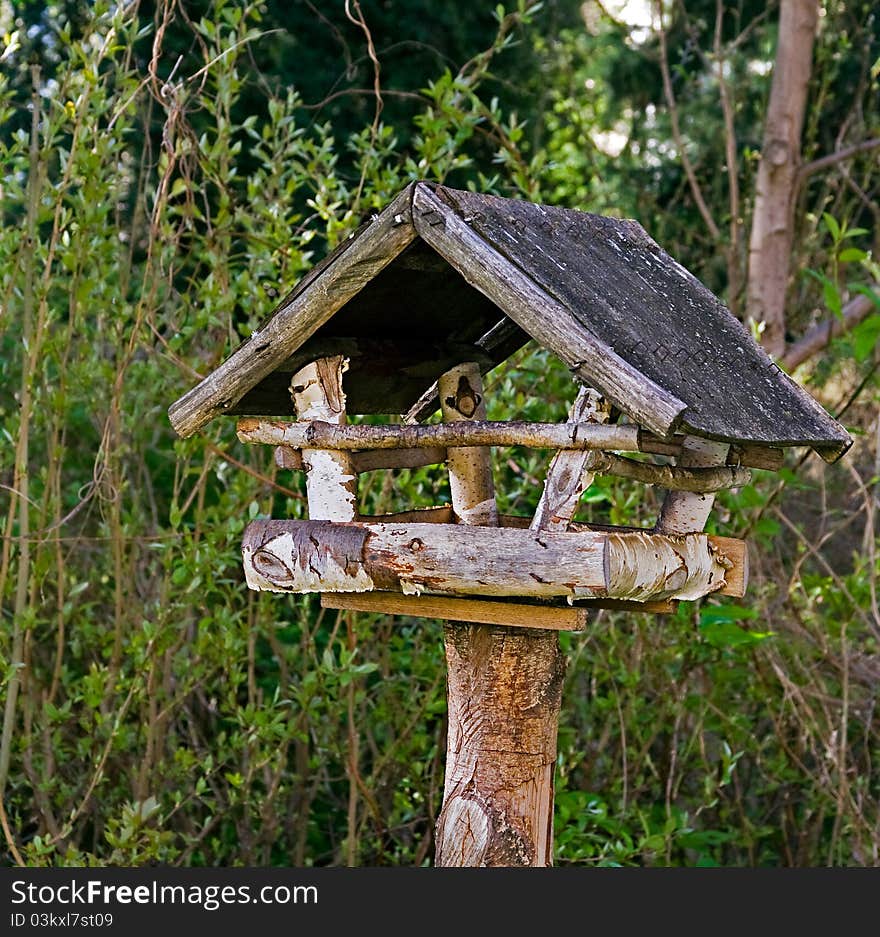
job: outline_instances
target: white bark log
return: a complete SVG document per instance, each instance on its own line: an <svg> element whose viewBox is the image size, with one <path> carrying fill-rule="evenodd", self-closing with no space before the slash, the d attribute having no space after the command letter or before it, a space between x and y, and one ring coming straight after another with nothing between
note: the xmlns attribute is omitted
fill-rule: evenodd
<svg viewBox="0 0 880 937"><path fill-rule="evenodd" d="M596 531L565 533L441 524L329 523L306 521L254 521L244 534L244 565L249 588L282 592L360 592L378 590L465 596L551 598L610 598L644 601L655 599L692 599L714 592L728 592L726 576L738 563L738 556L726 555L743 542L722 538L724 549L706 535L671 536L641 532Z"/></svg>
<svg viewBox="0 0 880 937"><path fill-rule="evenodd" d="M301 455L304 468L307 474L306 483L310 519L348 521L355 519L356 513L357 481L349 453L325 449L303 448ZM342 376L347 366L346 358L338 356L319 360L308 365L295 374L291 380L290 393L299 419L305 421L321 421L328 424L341 425L346 421L345 396L342 386Z"/></svg>
<svg viewBox="0 0 880 937"><path fill-rule="evenodd" d="M451 497L453 509L460 522L467 525L494 526L499 522L494 492L490 449L480 447L449 447L447 455ZM486 410L482 395L482 384L479 366L474 363L465 363L444 373L438 381L442 414L445 421L455 423L474 420L486 421Z"/></svg>

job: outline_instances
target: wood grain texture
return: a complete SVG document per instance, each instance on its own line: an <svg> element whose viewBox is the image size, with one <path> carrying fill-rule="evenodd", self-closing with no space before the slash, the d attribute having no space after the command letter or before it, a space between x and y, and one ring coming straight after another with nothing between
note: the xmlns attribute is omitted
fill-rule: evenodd
<svg viewBox="0 0 880 937"><path fill-rule="evenodd" d="M170 407L168 412L173 428L183 437L191 436L217 415L230 411L246 393L293 354L311 335L417 237L411 222L411 187L406 187L377 218L301 281L293 291L284 298L263 327L244 342L216 369Z"/></svg>
<svg viewBox="0 0 880 937"><path fill-rule="evenodd" d="M436 826L436 866L467 866L550 865L552 860L553 768L564 663L555 631L541 628L530 633L507 627L476 626L453 618L444 625L444 642L448 673L447 740L443 801ZM449 449L448 463L454 515L464 525L498 525L489 449ZM486 419L480 374L473 363L466 364L439 377L438 394L444 419L458 423ZM539 707L519 708L534 697L542 700ZM523 734L531 741L522 745Z"/></svg>
<svg viewBox="0 0 880 937"><path fill-rule="evenodd" d="M542 292L554 296L556 306L545 305L543 315L530 318L527 325L501 303L497 303L540 343L568 362L556 346L561 323L585 330L625 362L626 373L641 375L642 387L658 386L666 396L685 402L680 425L685 432L731 442L751 442L769 445L810 445L839 455L852 443L846 431L805 391L776 366L745 328L702 283L658 246L637 222L438 187L431 202L444 201L457 221L447 226L457 244L467 243L473 253L480 247L459 233L462 224ZM585 356L579 376L648 428L657 431L642 411L659 398L654 395L626 396L638 382L624 381L612 390L591 356ZM413 218L419 234L441 252L439 227L426 226L423 214L427 185L421 184L415 190Z"/></svg>
<svg viewBox="0 0 880 937"><path fill-rule="evenodd" d="M588 612L586 608L539 605L497 601L429 596L409 596L391 592L373 592L369 593L322 593L321 604L324 608L344 609L404 616L454 620L460 622L501 625L507 627L559 631L583 631L588 625Z"/></svg>
<svg viewBox="0 0 880 937"><path fill-rule="evenodd" d="M420 236L462 274L469 283L488 297L525 331L554 353L583 381L598 388L618 407L635 418L640 424L661 435L666 435L674 430L685 407L682 401L633 367L573 316L557 299L555 291L549 292L502 253L497 239L491 244L475 231L471 218L467 221L440 198L424 184L418 184L413 195L413 222Z"/></svg>
<svg viewBox="0 0 880 937"><path fill-rule="evenodd" d="M588 627L590 613L599 609L605 609L650 614L669 614L675 612L678 603L674 601L635 602L611 599L601 599L578 602L576 606L523 603L485 599L464 599L424 595L410 596L392 592L371 592L367 593L321 593L321 604L324 608L352 610L393 615L439 619L454 619L461 622L491 624L542 630L584 630Z"/></svg>
<svg viewBox="0 0 880 937"><path fill-rule="evenodd" d="M607 531L551 532L432 523L330 523L318 521L257 520L245 529L243 548L246 576L251 589L297 593L331 591L352 592L379 590L462 596L553 598L616 598L643 601L659 599L691 599L712 593L741 595L740 587L732 588L733 570L742 562L741 541L698 534L676 537L642 531L616 533Z"/></svg>
<svg viewBox="0 0 880 937"><path fill-rule="evenodd" d="M778 471L784 464L784 453L781 449L745 444L731 445L727 460L728 464L739 465L773 471Z"/></svg>

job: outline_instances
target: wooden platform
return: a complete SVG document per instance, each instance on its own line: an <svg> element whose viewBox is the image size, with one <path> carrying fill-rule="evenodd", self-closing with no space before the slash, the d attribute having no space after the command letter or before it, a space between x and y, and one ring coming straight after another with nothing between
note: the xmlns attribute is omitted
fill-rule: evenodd
<svg viewBox="0 0 880 937"><path fill-rule="evenodd" d="M382 614L428 618L543 630L580 631L587 629L590 614L598 609L607 608L657 614L675 612L675 602L654 602L640 603L610 600L600 600L574 607L560 607L477 599L452 598L426 595L414 596L379 591L364 593L322 593L321 599L322 608L351 610Z"/></svg>

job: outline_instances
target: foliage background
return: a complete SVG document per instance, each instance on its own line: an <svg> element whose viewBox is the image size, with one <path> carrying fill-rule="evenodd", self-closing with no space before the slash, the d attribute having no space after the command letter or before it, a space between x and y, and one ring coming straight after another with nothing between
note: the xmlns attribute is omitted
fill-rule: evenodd
<svg viewBox="0 0 880 937"><path fill-rule="evenodd" d="M275 468L267 451L240 446L223 420L192 440L174 439L165 408L252 331L308 266L413 177L632 217L736 309L748 214L776 39L775 4L690 2L664 7L664 38L677 102L674 114L662 92L659 21L640 26L600 4L564 0L506 11L471 5L365 0L360 5L264 2L2 3L0 7L0 437L0 608L4 714L0 759L6 861L31 865L171 863L181 865L429 864L442 788L445 688L440 624L321 611L314 599L259 595L245 590L238 551L242 528L254 516L303 516L302 480ZM849 456L833 468L791 452L784 470L720 498L715 529L752 540L753 581L743 606L709 600L661 617L601 612L586 635L561 635L569 660L557 770L556 850L558 863L645 865L877 865L880 858L877 698L880 625L876 587L877 351L880 315L872 314L795 374L858 438ZM876 302L877 152L867 149L807 176L798 196L795 269L788 321L792 341L862 291ZM810 161L877 135L878 22L870 3L828 1L817 41L803 156ZM491 377L491 417L561 419L574 392L566 373L531 346ZM372 513L443 502L449 492L440 469L364 477L361 510ZM603 479L587 493L582 519L650 525L658 510L657 494ZM527 513L538 499L545 455L499 450L496 481L508 513ZM743 217L733 216L719 95L719 63L735 102L735 170ZM720 233L709 233L688 189L670 124L675 115Z"/></svg>

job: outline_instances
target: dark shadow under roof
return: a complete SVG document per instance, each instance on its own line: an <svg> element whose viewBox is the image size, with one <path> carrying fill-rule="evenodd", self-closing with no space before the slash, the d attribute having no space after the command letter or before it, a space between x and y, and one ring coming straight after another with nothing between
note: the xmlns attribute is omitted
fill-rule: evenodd
<svg viewBox="0 0 880 937"><path fill-rule="evenodd" d="M289 376L309 361L328 354L345 354L351 360L345 383L351 413L402 413L414 405L419 419L436 409L429 388L441 373L462 360L477 360L488 371L531 338L558 356L579 379L599 389L634 420L660 434L677 430L716 439L776 446L809 445L829 459L841 455L851 443L849 435L811 396L779 369L719 300L632 221L416 183L312 271L278 307L266 325L168 411L179 433L190 435L219 413L290 416Z"/></svg>

